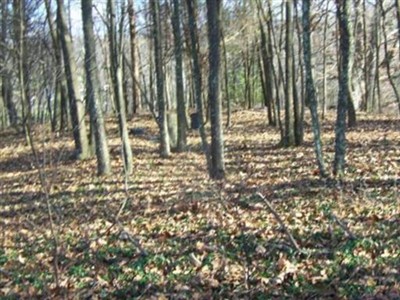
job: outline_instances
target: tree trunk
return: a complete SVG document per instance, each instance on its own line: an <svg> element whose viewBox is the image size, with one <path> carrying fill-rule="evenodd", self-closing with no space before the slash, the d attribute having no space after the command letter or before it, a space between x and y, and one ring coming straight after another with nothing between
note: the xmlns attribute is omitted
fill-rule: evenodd
<svg viewBox="0 0 400 300"><path fill-rule="evenodd" d="M374 18L374 24L373 37L371 40L371 47L375 48L375 58L374 73L373 92L371 98L371 105L374 112L378 106L378 112L381 113L381 96L380 73L380 48L381 42L380 29L381 19L379 11L379 3L377 2L375 3Z"/></svg>
<svg viewBox="0 0 400 300"><path fill-rule="evenodd" d="M261 48L262 68L264 76L263 75L264 81L264 106L267 107L268 119L268 124L274 126L276 125L276 121L273 114L273 79L271 63L272 63L272 57L269 51L267 39L268 37L265 32L265 31L260 19L259 25L260 29L261 41Z"/></svg>
<svg viewBox="0 0 400 300"><path fill-rule="evenodd" d="M98 175L102 175L110 173L111 169L106 133L104 123L103 114L100 103L100 87L98 75L98 71L96 57L96 47L93 27L92 6L92 0L82 0L81 4L84 36L85 52L86 89L86 97L89 104L90 119L92 132L94 133L95 145L95 149L97 160Z"/></svg>
<svg viewBox="0 0 400 300"><path fill-rule="evenodd" d="M25 1L14 0L13 4L14 14L14 40L16 47L16 52L19 87L20 95L21 99L22 113L22 124L24 129L26 141L29 146L31 144L29 133L28 131L31 125L32 117L32 111L27 91L28 91L27 86L28 85L27 80L26 74L27 74L26 68L27 66L26 62L27 56L26 58L27 51L25 41L26 26L25 17Z"/></svg>
<svg viewBox="0 0 400 300"><path fill-rule="evenodd" d="M121 42L121 37L117 39L115 0L107 0L107 8L109 24L109 39L111 72L111 76L113 84L113 92L117 110L119 129L120 136L122 141L124 170L126 174L131 174L133 161L127 126L126 115L125 100L124 102L123 87L122 60L123 58ZM122 31L118 34L122 35Z"/></svg>
<svg viewBox="0 0 400 300"><path fill-rule="evenodd" d="M132 102L133 106L133 114L136 114L141 105L140 97L139 80L139 70L137 61L136 56L136 45L137 41L136 36L136 22L135 11L133 3L133 0L128 0L128 6L129 24L131 55L131 72L132 80L133 96L132 94L133 100Z"/></svg>
<svg viewBox="0 0 400 300"><path fill-rule="evenodd" d="M368 53L368 45L367 31L366 18L367 20L366 11L367 13L366 6L366 0L363 0L363 6L362 4L363 9L362 16L363 38L363 77L365 87L364 92L363 98L360 106L360 110L367 111L368 107L371 90L371 65L372 63L371 58L371 54ZM372 53L372 48L369 52Z"/></svg>
<svg viewBox="0 0 400 300"><path fill-rule="evenodd" d="M158 123L160 131L160 157L166 158L170 156L170 145L168 129L167 118L165 95L164 76L163 68L162 63L162 51L161 30L159 0L150 0L150 5L152 13L153 21L154 52L156 74L157 84L157 93L158 115Z"/></svg>
<svg viewBox="0 0 400 300"><path fill-rule="evenodd" d="M305 91L304 68L303 69L304 62L302 61L303 57L302 53L303 53L301 37L302 33L300 26L300 19L298 13L297 6L298 0L294 0L296 26L298 45L298 60L295 64L295 47L293 44L293 60L294 64L293 71L293 88L294 98L295 134L295 141L297 146L303 144L304 140L304 124L305 102L309 99L305 99L304 95ZM300 92L298 87L296 78L300 78ZM298 68L295 68L297 64Z"/></svg>
<svg viewBox="0 0 400 300"><path fill-rule="evenodd" d="M315 152L320 175L322 177L326 177L327 175L323 156L322 147L320 128L318 113L318 106L312 71L312 55L311 40L310 17L310 4L311 0L303 0L303 52L305 72L306 88L306 99L308 99L307 103L309 107L312 119L312 129L314 137L314 148Z"/></svg>
<svg viewBox="0 0 400 300"><path fill-rule="evenodd" d="M349 63L348 84L349 94L347 105L348 123L348 127L352 127L356 126L356 113L354 104L353 93L353 78L355 59L355 44L354 33L353 28L354 26L351 20L350 5L348 11L348 21L349 43Z"/></svg>
<svg viewBox="0 0 400 300"><path fill-rule="evenodd" d="M183 70L182 45L181 18L180 0L173 0L173 14L172 21L174 37L175 57L175 72L176 88L177 110L178 133L177 142L177 151L180 152L184 151L186 149L187 139L187 135L186 133L187 129L186 108L186 104L184 94Z"/></svg>
<svg viewBox="0 0 400 300"><path fill-rule="evenodd" d="M189 25L191 50L192 68L193 68L192 73L194 88L194 95L197 112L200 124L200 128L199 128L201 139L203 151L205 154L207 162L207 167L210 174L211 172L211 163L209 145L208 146L206 131L204 125L204 116L202 100L202 75L200 66L198 44L198 37L196 17L195 11L195 7L196 1L190 0L186 0L187 7L188 13L188 21Z"/></svg>
<svg viewBox="0 0 400 300"><path fill-rule="evenodd" d="M394 56L394 53L389 51L388 48L388 39L386 31L386 13L384 7L383 0L379 0L381 14L382 16L382 29L384 49L384 60L383 64L384 64L389 82L393 90L398 107L400 113L400 95L396 85L396 83L391 73L391 62Z"/></svg>
<svg viewBox="0 0 400 300"><path fill-rule="evenodd" d="M303 99L299 94L296 79L296 68L294 63L293 64L292 76L293 82L293 97L294 107L293 105L294 111L293 109L294 115L294 127L295 141L295 145L298 146L302 144L304 139L304 132L303 125L304 113L303 109L302 100ZM293 52L294 46L292 49L293 59L293 63L294 61L295 62L294 50ZM301 91L300 94L302 94Z"/></svg>
<svg viewBox="0 0 400 300"><path fill-rule="evenodd" d="M45 0L45 5L49 30L51 37L53 46L54 56L57 65L56 86L55 88L56 90L54 97L53 115L52 124L52 132L56 131L58 122L60 122L60 130L64 130L67 126L67 119L66 115L68 114L65 95L66 95L65 89L66 83L65 74L63 66L62 57L62 52L60 42L58 35L57 28L54 27L50 4L49 0Z"/></svg>
<svg viewBox="0 0 400 300"><path fill-rule="evenodd" d="M207 0L208 39L209 43L209 67L208 90L208 99L210 107L211 135L211 161L212 165L210 177L214 179L221 179L225 177L224 150L224 144L222 124L222 107L221 100L219 96L219 78L220 56L220 26L219 24L220 0Z"/></svg>
<svg viewBox="0 0 400 300"><path fill-rule="evenodd" d="M223 53L224 65L224 86L225 88L224 93L227 111L227 115L226 126L228 129L231 125L231 106L232 106L229 88L229 81L228 62L227 53L225 39L223 30L221 27L221 36Z"/></svg>
<svg viewBox="0 0 400 300"><path fill-rule="evenodd" d="M327 2L326 6L324 23L323 38L323 54L322 52L323 58L323 75L322 81L323 79L322 88L322 101L321 106L322 112L321 117L323 121L325 118L326 107L327 95L327 65L326 61L327 55L326 56L327 50L327 34L328 26L329 6ZM311 45L311 40L310 43Z"/></svg>
<svg viewBox="0 0 400 300"><path fill-rule="evenodd" d="M292 0L288 0L286 3L286 32L285 55L285 76L286 80L285 93L285 134L283 142L283 145L287 147L295 145L294 120L293 109L294 105L293 92L293 41L293 27L292 12L293 4Z"/></svg>
<svg viewBox="0 0 400 300"><path fill-rule="evenodd" d="M394 0L395 2L396 13L397 23L398 39L399 47L400 49L400 0ZM400 61L400 51L398 51L399 59Z"/></svg>
<svg viewBox="0 0 400 300"><path fill-rule="evenodd" d="M87 158L90 154L87 132L85 124L83 99L81 98L77 75L77 69L73 51L72 39L67 26L67 18L63 0L57 0L58 7L57 12L57 22L59 29L64 61L64 65L68 91L71 117L75 147L78 154L78 158L83 159Z"/></svg>
<svg viewBox="0 0 400 300"><path fill-rule="evenodd" d="M349 62L350 40L350 36L348 23L349 14L348 16L349 0L337 0L336 4L337 6L337 16L339 24L340 40L340 57L339 90L337 112L337 116L335 132L335 155L333 169L334 174L340 178L342 178L344 174L346 146L346 115L349 96Z"/></svg>
<svg viewBox="0 0 400 300"><path fill-rule="evenodd" d="M7 62L7 58L6 54L7 50L7 23L8 13L7 4L7 0L1 0L1 25L0 48L0 65L4 66L0 74L0 78L2 87L1 94L5 106L7 111L8 121L11 126L15 126L18 121L18 117L16 108L12 98L11 74L9 72L6 66Z"/></svg>

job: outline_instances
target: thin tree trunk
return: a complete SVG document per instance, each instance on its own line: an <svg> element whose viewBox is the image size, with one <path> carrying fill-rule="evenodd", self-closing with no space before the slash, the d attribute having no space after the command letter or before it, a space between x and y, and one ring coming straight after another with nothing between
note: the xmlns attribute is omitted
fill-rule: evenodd
<svg viewBox="0 0 400 300"><path fill-rule="evenodd" d="M121 37L123 32L119 32L120 36L118 39L117 34L116 21L115 0L107 0L107 8L109 24L110 64L111 62L111 76L113 84L113 91L115 102L116 102L118 119L119 129L122 145L122 151L125 174L131 174L133 166L132 152L128 133L126 117L126 111L123 90L122 58L123 58ZM121 20L122 25L123 20Z"/></svg>
<svg viewBox="0 0 400 300"><path fill-rule="evenodd" d="M293 69L292 73L293 79L293 99L294 107L293 105L294 119L294 125L295 141L295 145L298 146L302 144L304 139L303 121L304 115L302 101L303 97L299 97L299 94L298 89L296 79L296 68L294 63L293 64ZM294 46L292 51L293 57L293 63L294 61L295 63L294 50Z"/></svg>
<svg viewBox="0 0 400 300"><path fill-rule="evenodd" d="M363 0L363 6L362 4L363 11L362 16L363 38L363 73L365 89L364 90L364 94L361 105L360 106L360 110L365 111L369 110L368 109L369 100L371 91L370 86L370 81L371 63L370 56L371 58L372 48L370 51L368 48L368 44L366 20L367 19L366 12L367 12L366 7L366 0Z"/></svg>
<svg viewBox="0 0 400 300"><path fill-rule="evenodd" d="M388 47L388 39L386 31L386 13L383 4L383 0L379 0L380 7L382 18L382 27L384 50L384 63L388 79L391 86L393 90L398 107L400 113L400 95L395 82L392 76L391 71L391 62L394 56L393 52L389 52Z"/></svg>
<svg viewBox="0 0 400 300"><path fill-rule="evenodd" d="M162 63L162 51L161 30L159 5L159 0L150 0L150 5L152 13L153 21L154 52L155 64L157 83L157 92L158 114L158 123L160 131L160 153L161 157L166 158L170 156L170 146L168 129L166 109L166 104L164 90L165 92L164 79L164 75Z"/></svg>
<svg viewBox="0 0 400 300"><path fill-rule="evenodd" d="M74 140L75 142L75 147L78 154L78 158L83 159L87 158L90 155L88 139L84 116L84 106L83 101L80 96L76 65L73 52L73 48L71 36L68 30L67 23L67 19L63 0L57 0L58 7L57 12L57 22L59 29L64 61L64 65L68 91L71 116Z"/></svg>
<svg viewBox="0 0 400 300"><path fill-rule="evenodd" d="M287 147L295 145L294 119L293 110L294 103L293 94L293 58L293 27L292 12L293 4L292 0L288 0L286 3L286 27L285 60L285 75L286 79L285 94L285 134L283 142L283 145Z"/></svg>
<svg viewBox="0 0 400 300"><path fill-rule="evenodd" d="M374 37L372 43L372 47L375 47L375 61L374 80L374 84L372 101L372 106L374 111L378 106L378 112L381 113L381 97L380 74L380 46L381 42L380 31L380 27L381 19L379 11L379 3L376 1L374 13L375 17L374 32Z"/></svg>
<svg viewBox="0 0 400 300"><path fill-rule="evenodd" d="M138 85L139 81L139 72L138 65L136 57L136 46L137 42L136 35L136 23L135 10L133 0L128 0L128 6L129 24L131 55L131 70L132 82L133 96L132 94L133 102L132 100L133 108L133 114L136 114L138 109L141 107L140 94L140 90Z"/></svg>
<svg viewBox="0 0 400 300"><path fill-rule="evenodd" d="M195 8L196 1L190 0L186 0L187 7L191 46L191 51L192 67L193 69L192 74L194 86L194 95L197 112L200 123L200 128L199 128L201 139L203 151L206 157L207 163L207 167L210 174L211 172L211 163L209 145L208 145L206 132L204 124L204 114L202 100L202 75L200 66L198 44L198 37L196 17Z"/></svg>
<svg viewBox="0 0 400 300"><path fill-rule="evenodd" d="M301 21L298 14L297 6L298 0L294 0L296 27L298 44L298 62L294 64L293 74L294 90L294 94L295 106L294 104L295 112L295 138L297 146L301 145L304 141L304 125L305 103L305 90L304 67L303 57L302 40L301 42L302 32L300 26ZM300 78L300 92L297 83L296 78ZM294 52L295 48L293 44L293 60L295 63L295 56ZM298 65L297 72L296 71L296 65Z"/></svg>
<svg viewBox="0 0 400 300"><path fill-rule="evenodd" d="M224 64L224 85L225 89L224 91L225 99L227 110L227 115L226 126L228 129L231 125L231 104L232 106L231 100L229 86L229 79L227 51L224 33L222 27L221 30L221 35L222 45Z"/></svg>
<svg viewBox="0 0 400 300"><path fill-rule="evenodd" d="M208 99L210 107L211 135L211 160L212 166L210 174L210 177L214 179L222 179L225 175L224 150L224 144L222 124L222 107L221 100L219 97L219 78L220 56L220 22L219 18L220 6L220 0L207 0L208 39L209 43L209 67L208 90Z"/></svg>
<svg viewBox="0 0 400 300"><path fill-rule="evenodd" d="M269 41L267 41L268 36L266 34L263 26L260 19L259 25L260 29L261 41L261 49L262 66L264 77L264 104L267 108L268 120L269 125L276 126L276 121L273 115L273 80L271 62L272 64L272 57L269 51L268 45Z"/></svg>
<svg viewBox="0 0 400 300"><path fill-rule="evenodd" d="M323 40L323 73L322 77L323 75L322 81L323 79L322 90L322 104L321 102L322 109L322 113L321 117L323 121L325 118L326 109L327 91L327 70L326 72L327 65L326 61L327 57L326 52L327 54L327 49L326 51L327 45L327 35L328 23L329 9L329 5L327 2L326 6L324 23Z"/></svg>
<svg viewBox="0 0 400 300"><path fill-rule="evenodd" d="M0 74L0 78L2 87L1 93L7 112L8 120L10 125L13 126L17 125L18 119L17 111L14 103L12 99L11 75L9 72L7 67L4 67ZM6 65L7 39L8 26L7 22L8 14L7 4L7 0L1 0L1 25L0 48L0 65L4 66Z"/></svg>
<svg viewBox="0 0 400 300"><path fill-rule="evenodd" d="M350 6L349 4L348 20L349 34L349 67L348 82L349 96L347 105L348 123L348 127L352 127L356 126L356 114L353 96L353 74L355 71L354 64L355 66L355 36L353 28L355 27L351 19ZM357 7L354 8L357 10Z"/></svg>
<svg viewBox="0 0 400 300"><path fill-rule="evenodd" d="M175 67L176 89L178 128L177 151L180 152L184 151L186 149L187 139L187 130L186 107L184 91L183 73L182 42L181 21L181 17L180 0L173 0L173 14L172 21L174 36L175 58Z"/></svg>
<svg viewBox="0 0 400 300"><path fill-rule="evenodd" d="M85 46L85 60L86 82L86 97L89 104L89 108L91 125L91 129L94 134L95 144L95 149L97 160L98 175L102 175L110 173L111 169L110 160L107 142L107 138L104 123L103 114L100 103L100 87L98 75L98 71L96 57L96 49L94 32L93 28L92 5L92 0L82 0L81 3L83 26Z"/></svg>
<svg viewBox="0 0 400 300"><path fill-rule="evenodd" d="M348 12L349 0L337 0L336 4L337 6L337 16L339 24L340 40L340 55L339 92L338 99L337 116L335 132L335 155L333 169L334 174L340 178L342 178L344 174L346 146L346 115L349 96L349 62L350 40L349 25L348 27L349 17Z"/></svg>
<svg viewBox="0 0 400 300"><path fill-rule="evenodd" d="M400 0L394 0L395 2L396 13L397 23L398 37L399 49L400 47ZM399 59L400 61L400 51L398 51Z"/></svg>
<svg viewBox="0 0 400 300"><path fill-rule="evenodd" d="M311 40L310 17L310 12L311 0L303 0L303 51L305 72L306 88L306 99L308 99L307 103L309 107L311 115L312 121L312 129L314 137L314 148L320 175L322 177L326 177L327 175L323 156L322 147L320 127L318 115L318 106L312 71L312 55Z"/></svg>
<svg viewBox="0 0 400 300"><path fill-rule="evenodd" d="M14 14L14 31L15 35L14 40L16 45L17 63L19 87L21 100L22 112L22 123L24 130L27 144L30 145L31 144L30 137L28 131L32 121L32 110L30 106L30 103L27 92L26 71L26 57L25 34L26 30L25 15L25 3L22 1L14 0L13 4Z"/></svg>

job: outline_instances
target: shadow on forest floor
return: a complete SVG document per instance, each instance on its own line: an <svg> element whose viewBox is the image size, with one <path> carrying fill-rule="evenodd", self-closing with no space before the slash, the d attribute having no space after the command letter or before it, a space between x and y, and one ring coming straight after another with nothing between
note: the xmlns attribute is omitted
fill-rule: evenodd
<svg viewBox="0 0 400 300"><path fill-rule="evenodd" d="M189 133L189 151L163 159L158 158L158 145L145 138L131 137L134 156L134 173L125 178L121 170L120 144L115 122L108 123L113 175L97 178L95 160L73 161L71 150L59 150L66 147L67 138L56 144L45 144L40 152L41 164L48 166L53 164L46 173L50 188L49 202L57 235L57 255L56 260L46 198L42 191L37 173L32 167L30 149L22 144L22 138L1 133L0 150L0 223L4 232L0 237L0 271L6 272L7 276L0 276L0 297L13 295L17 298L53 298L57 296L119 298L125 297L210 299L215 298L278 298L282 296L293 299L332 298L372 299L399 295L400 244L399 177L398 121L360 119L358 128L350 130L347 173L343 182L319 179L316 169L311 135L307 126L305 145L297 148L278 148L279 135L276 129L266 126L264 113L253 111L233 113L233 127L226 131L226 180L214 182L209 180L198 134L194 132ZM306 255L296 251L278 221L258 195L258 191L265 196ZM333 154L332 121L331 117L324 127L324 150L328 167ZM154 121L147 117L135 119L132 124L157 132ZM54 269L56 261L61 288L55 290ZM140 248L146 249L147 256L140 252ZM121 209L118 222L114 218ZM356 237L351 238L346 230Z"/></svg>

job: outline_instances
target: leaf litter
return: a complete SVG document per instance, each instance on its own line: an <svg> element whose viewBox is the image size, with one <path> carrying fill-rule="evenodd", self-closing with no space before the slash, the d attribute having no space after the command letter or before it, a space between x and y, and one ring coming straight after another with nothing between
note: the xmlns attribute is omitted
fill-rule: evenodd
<svg viewBox="0 0 400 300"><path fill-rule="evenodd" d="M125 184L120 155L121 151L116 122L110 120L107 124L113 171L111 177L95 177L96 160L73 161L73 143L68 134L62 133L56 139L43 125L35 128L35 141L39 150L39 159L49 187L58 243L56 263L44 196L29 148L24 145L23 136L7 131L0 133L0 222L2 229L0 236L0 296L23 298L144 298L148 299L273 298L317 298L398 299L400 287L400 244L399 165L400 147L399 120L378 116L360 115L359 125L348 133L347 175L340 185L318 179L316 170L310 128L306 128L305 145L297 148L278 148L279 136L275 129L265 126L265 113L258 111L241 111L233 114L233 126L225 132L227 179L222 182L214 182L208 179L198 133L190 132L187 152L164 159L158 157L157 130L149 116L137 116L129 125L143 127L147 135L130 137L134 156L134 171ZM333 115L324 124L324 150L327 163L333 158ZM256 193L262 194L278 215L303 252L296 251L280 223ZM55 262L59 271L59 287L55 283L54 268ZM115 218L125 201L124 207L115 226Z"/></svg>

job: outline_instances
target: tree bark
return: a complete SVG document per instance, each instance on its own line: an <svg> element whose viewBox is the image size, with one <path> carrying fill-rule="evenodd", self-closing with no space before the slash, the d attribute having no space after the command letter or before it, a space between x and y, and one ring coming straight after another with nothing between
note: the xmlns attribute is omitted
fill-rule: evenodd
<svg viewBox="0 0 400 300"><path fill-rule="evenodd" d="M173 14L172 21L174 37L175 57L175 72L176 88L178 128L177 149L175 149L179 152L186 150L187 138L187 133L186 133L188 125L187 126L186 111L186 104L184 94L183 70L182 45L181 17L180 1L178 0L173 0Z"/></svg>
<svg viewBox="0 0 400 300"><path fill-rule="evenodd" d="M28 94L28 90L27 85L28 85L26 76L27 72L27 62L26 64L27 56L26 57L27 51L25 42L26 32L25 9L25 1L13 0L14 18L14 40L16 47L16 52L19 87L20 95L21 99L22 113L22 123L25 134L26 141L29 146L31 143L29 133L29 129L31 125L32 119L32 110L30 106L30 102Z"/></svg>
<svg viewBox="0 0 400 300"><path fill-rule="evenodd" d="M307 101L310 111L312 119L312 129L314 137L314 148L315 152L320 175L322 177L326 177L327 175L323 156L322 147L320 128L318 113L318 106L312 71L312 60L311 62L312 55L311 40L310 17L310 12L311 0L303 0L303 52L305 72L306 88L306 97Z"/></svg>
<svg viewBox="0 0 400 300"><path fill-rule="evenodd" d="M68 30L67 22L67 18L65 10L64 1L62 0L57 0L58 7L57 12L57 22L59 29L64 61L64 65L68 91L73 134L75 143L75 147L78 154L78 158L84 159L90 156L88 139L84 116L84 104L79 91L80 90L77 75L77 69L73 52L72 38Z"/></svg>
<svg viewBox="0 0 400 300"><path fill-rule="evenodd" d="M141 107L140 95L139 82L139 71L136 53L136 45L137 41L136 36L136 23L135 10L133 0L128 0L128 6L129 24L131 55L131 72L132 80L133 96L132 94L133 100L132 102L133 106L133 114L136 114L138 109Z"/></svg>
<svg viewBox="0 0 400 300"><path fill-rule="evenodd" d="M150 5L152 13L153 23L154 52L156 74L157 88L158 121L160 132L160 157L166 158L170 156L170 145L167 118L165 95L164 75L162 63L162 47L161 34L160 11L160 5L159 0L150 0Z"/></svg>
<svg viewBox="0 0 400 300"><path fill-rule="evenodd" d="M269 41L267 42L268 35L266 35L264 28L260 19L259 25L260 29L261 41L261 48L262 68L264 76L264 106L267 107L268 121L269 125L274 126L276 125L276 121L274 117L273 110L273 77L271 64L272 62L272 57L270 52L269 54L269 49L267 45Z"/></svg>
<svg viewBox="0 0 400 300"><path fill-rule="evenodd" d="M201 139L203 151L206 158L208 171L211 173L211 163L209 145L208 145L206 132L204 124L204 116L202 98L202 75L200 66L198 44L198 37L196 17L195 8L196 1L190 0L186 0L188 14L188 18L190 37L190 42L192 65L192 77L194 88L194 95L197 112L200 123L200 128L199 128Z"/></svg>
<svg viewBox="0 0 400 300"><path fill-rule="evenodd" d="M224 150L224 144L222 124L222 107L221 100L219 96L219 78L220 56L220 22L219 18L220 6L220 0L207 0L208 39L209 43L209 67L208 90L208 99L210 107L211 137L211 161L212 165L210 177L214 179L222 179L225 175Z"/></svg>
<svg viewBox="0 0 400 300"><path fill-rule="evenodd" d="M113 86L113 93L117 109L118 120L120 137L122 142L124 170L126 174L131 174L133 169L132 164L133 164L132 153L127 126L126 115L126 110L123 92L122 54L121 38L117 39L115 0L107 0L107 8L109 24L109 35L111 75ZM122 31L118 34L122 35Z"/></svg>
<svg viewBox="0 0 400 300"><path fill-rule="evenodd" d="M94 135L95 145L95 149L97 160L97 167L99 175L109 174L111 170L110 160L107 142L107 138L104 124L103 113L101 108L100 93L100 87L98 75L98 70L96 58L96 47L93 27L92 4L92 0L82 0L81 3L83 26L84 35L85 57L86 85L86 96L89 106L91 129Z"/></svg>
<svg viewBox="0 0 400 300"><path fill-rule="evenodd" d="M356 126L356 113L354 104L353 93L353 76L355 60L355 44L353 28L354 26L351 20L350 5L348 8L348 19L349 45L349 61L348 84L348 89L349 89L347 106L348 122L348 127L352 127Z"/></svg>
<svg viewBox="0 0 400 300"><path fill-rule="evenodd" d="M346 115L349 96L349 62L350 40L350 36L348 22L349 22L348 17L349 0L336 0L337 12L337 16L339 24L340 40L340 58L339 89L335 135L335 155L333 167L333 173L340 178L342 178L344 174L346 146Z"/></svg>
<svg viewBox="0 0 400 300"><path fill-rule="evenodd" d="M400 0L394 0L395 2L396 13L397 23L398 37L399 49L400 47ZM400 51L398 51L399 58L400 60Z"/></svg>
<svg viewBox="0 0 400 300"><path fill-rule="evenodd" d="M293 25L292 14L293 4L292 0L288 0L286 3L286 25L285 62L286 60L285 69L285 76L286 80L285 93L285 133L283 143L283 145L287 147L295 145L294 120L293 109L294 105L293 92L293 46Z"/></svg>
<svg viewBox="0 0 400 300"><path fill-rule="evenodd" d="M400 95L396 85L396 83L391 73L391 62L394 56L394 53L389 51L388 48L388 39L386 29L386 13L384 7L383 0L379 0L380 9L382 17L382 29L384 49L384 60L383 64L384 64L389 82L393 90L394 96L395 94L395 99L398 106L399 111L400 113Z"/></svg>
<svg viewBox="0 0 400 300"><path fill-rule="evenodd" d="M17 111L14 103L12 99L11 75L8 69L7 64L7 58L6 54L7 50L7 31L8 27L7 22L8 17L7 0L1 0L1 25L0 48L0 63L3 67L0 77L2 88L1 92L1 96L3 100L7 111L8 121L11 126L17 125L18 119Z"/></svg>

